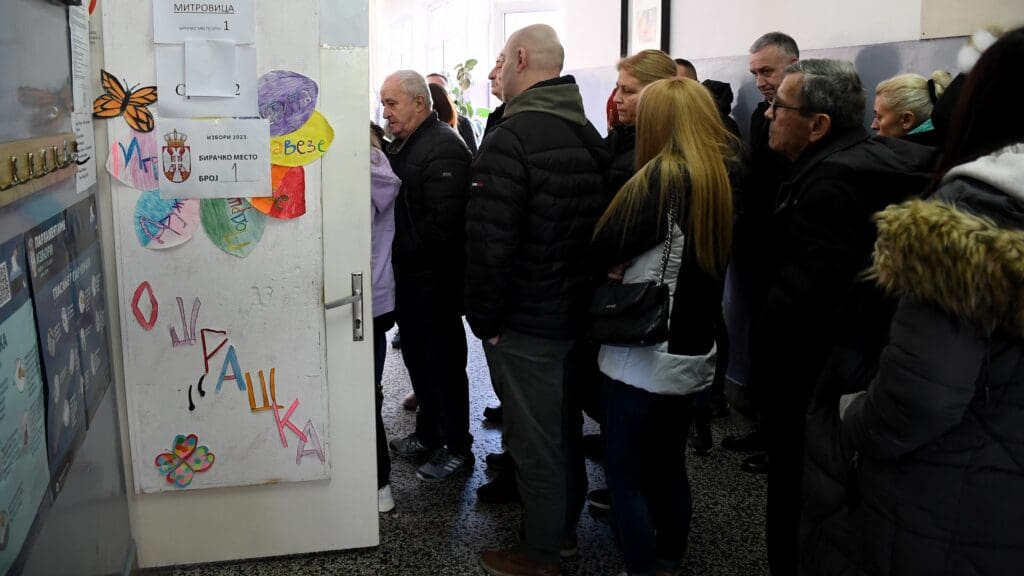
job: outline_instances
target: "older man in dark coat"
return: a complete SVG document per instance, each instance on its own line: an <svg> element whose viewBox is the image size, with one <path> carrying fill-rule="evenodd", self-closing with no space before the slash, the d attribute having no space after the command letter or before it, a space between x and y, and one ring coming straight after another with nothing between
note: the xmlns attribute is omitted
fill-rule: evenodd
<svg viewBox="0 0 1024 576"><path fill-rule="evenodd" d="M859 76L851 63L832 60L804 60L791 65L765 116L771 121L768 145L792 162L792 176L779 189L779 204L768 224L767 293L753 325L751 382L762 391L770 463L766 517L766 538L772 574L797 574L797 531L801 502L801 482L805 419L809 395L834 342L834 327L842 313L841 305L859 273L867 266L875 235L871 214L925 187L933 164L932 150L899 140L873 140L862 124L865 98Z"/></svg>

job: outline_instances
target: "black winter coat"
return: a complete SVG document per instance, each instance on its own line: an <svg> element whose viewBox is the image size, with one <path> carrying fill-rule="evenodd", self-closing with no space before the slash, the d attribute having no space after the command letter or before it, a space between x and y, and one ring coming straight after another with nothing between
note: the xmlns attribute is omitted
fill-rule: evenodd
<svg viewBox="0 0 1024 576"><path fill-rule="evenodd" d="M411 280L437 290L438 305L460 306L465 253L464 220L471 156L464 142L450 126L439 121L434 112L405 140L396 140L387 146L392 168L402 183L395 205L395 237L393 242L392 259L396 282Z"/></svg>
<svg viewBox="0 0 1024 576"><path fill-rule="evenodd" d="M605 139L605 143L611 158L607 173L609 201L614 197L625 183L636 173L635 160L636 130L635 126L618 125L614 127Z"/></svg>
<svg viewBox="0 0 1024 576"><path fill-rule="evenodd" d="M861 127L829 137L807 149L793 167L793 177L779 188L780 204L772 216L765 242L768 249L768 288L753 327L751 378L754 386L762 386L772 403L778 402L797 409L797 418L802 420L808 396L834 340L829 328L836 322L840 306L858 273L868 266L875 235L871 214L924 189L932 172L933 150L891 138L873 138Z"/></svg>
<svg viewBox="0 0 1024 576"><path fill-rule="evenodd" d="M808 419L808 465L805 475L805 494L817 504L803 515L803 571L807 574L878 574L991 575L1020 573L1024 560L1024 533L1019 529L1024 513L1024 318L1021 303L1024 233L1024 145L1018 145L1016 164L990 182L1010 184L1006 191L982 181L1000 161L974 163L975 170L949 178L930 202L915 200L880 213L873 274L883 291L900 301L867 393L854 398L840 423L837 392L817 405ZM843 442L824 452L812 452L814 439L839 434ZM840 498L829 510L813 487ZM818 389L842 387L846 381L822 379Z"/></svg>
<svg viewBox="0 0 1024 576"><path fill-rule="evenodd" d="M566 340L576 336L581 326L583 308L589 296L584 256L596 223L607 204L603 172L608 158L601 136L586 119L578 87L571 76L540 82L508 102L500 121L485 138L473 167L472 187L466 219L467 241L466 316L474 333L483 340L497 336L506 328L544 338Z"/></svg>

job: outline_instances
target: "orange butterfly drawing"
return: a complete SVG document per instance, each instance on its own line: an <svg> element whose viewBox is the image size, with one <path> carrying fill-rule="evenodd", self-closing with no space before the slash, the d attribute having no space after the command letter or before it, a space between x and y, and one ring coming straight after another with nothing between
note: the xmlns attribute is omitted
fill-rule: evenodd
<svg viewBox="0 0 1024 576"><path fill-rule="evenodd" d="M93 116L99 118L113 118L122 115L131 128L139 132L149 132L153 130L155 125L154 119L151 112L145 107L157 101L157 88L153 86L142 87L136 90L136 85L129 89L125 89L124 85L113 75L101 69L101 83L106 93L96 98L93 105Z"/></svg>

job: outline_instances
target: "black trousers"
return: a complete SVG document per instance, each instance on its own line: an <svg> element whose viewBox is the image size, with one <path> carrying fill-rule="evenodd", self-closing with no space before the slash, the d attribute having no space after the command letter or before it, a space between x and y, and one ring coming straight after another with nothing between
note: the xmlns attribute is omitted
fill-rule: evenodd
<svg viewBox="0 0 1024 576"><path fill-rule="evenodd" d="M424 444L431 447L447 446L450 451L464 455L469 453L472 441L468 421L469 400L468 379L466 373L467 348L465 331L461 315L451 293L446 292L428 273L401 276L396 269L396 308L402 341L402 354L419 407L417 418L416 433Z"/></svg>

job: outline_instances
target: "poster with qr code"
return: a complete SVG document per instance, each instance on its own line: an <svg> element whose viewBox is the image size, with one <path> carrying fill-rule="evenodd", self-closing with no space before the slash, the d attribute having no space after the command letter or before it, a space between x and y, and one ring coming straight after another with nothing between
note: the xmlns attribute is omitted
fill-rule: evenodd
<svg viewBox="0 0 1024 576"><path fill-rule="evenodd" d="M0 262L0 307L8 303L12 297L12 293L10 283L8 267L6 262Z"/></svg>
<svg viewBox="0 0 1024 576"><path fill-rule="evenodd" d="M45 408L33 308L25 271L26 263L23 239L20 235L5 242L0 242L0 444L3 456L0 473L0 573L7 573L20 552L49 484L45 429Z"/></svg>

